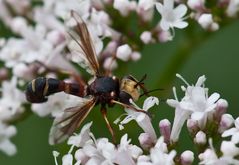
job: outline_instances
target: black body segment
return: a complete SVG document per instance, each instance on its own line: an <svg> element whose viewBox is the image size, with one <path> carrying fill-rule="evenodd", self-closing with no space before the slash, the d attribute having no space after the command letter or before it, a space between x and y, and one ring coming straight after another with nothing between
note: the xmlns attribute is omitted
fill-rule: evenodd
<svg viewBox="0 0 239 165"><path fill-rule="evenodd" d="M40 77L33 80L29 83L28 84L26 88L26 92L25 92L27 100L32 103L39 103L46 102L47 100L46 96L48 96L55 93L63 91L62 90L60 87L61 81L56 79L50 78L48 78Z"/></svg>
<svg viewBox="0 0 239 165"><path fill-rule="evenodd" d="M99 77L101 78L96 78L94 82L93 80L93 83L89 85L90 94L107 93L108 93L112 91L117 91L119 87L119 83L116 79L115 81L112 77Z"/></svg>
<svg viewBox="0 0 239 165"><path fill-rule="evenodd" d="M88 94L91 95L95 96L97 101L102 104L109 104L110 106L111 102L110 102L113 98L113 100L117 100L117 99L119 95L119 80L115 78L109 77L100 77L98 78L97 78L89 85L88 90Z"/></svg>
<svg viewBox="0 0 239 165"><path fill-rule="evenodd" d="M49 78L46 80L48 84L48 89L46 95L47 96L48 96L55 93L60 92L62 91L61 87L60 89L61 81L56 79L50 78Z"/></svg>
<svg viewBox="0 0 239 165"><path fill-rule="evenodd" d="M130 101L128 100L132 99L132 96L124 91L120 91L119 96L119 101L125 104L130 105Z"/></svg>

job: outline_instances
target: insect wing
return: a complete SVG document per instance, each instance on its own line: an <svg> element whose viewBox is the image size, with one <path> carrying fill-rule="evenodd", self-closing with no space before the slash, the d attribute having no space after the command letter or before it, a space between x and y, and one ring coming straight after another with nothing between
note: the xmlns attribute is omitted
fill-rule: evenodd
<svg viewBox="0 0 239 165"><path fill-rule="evenodd" d="M67 138L73 134L73 133L81 124L88 115L90 111L91 111L95 104L95 100L93 99L87 101L82 105L78 106L69 108L65 110L61 116L55 118L55 119L51 128L49 138L49 144L53 145L56 144L60 143L67 139Z"/></svg>
<svg viewBox="0 0 239 165"><path fill-rule="evenodd" d="M80 16L75 12L73 11L71 11L71 15L74 20L76 24L71 28L70 28L68 33L73 40L70 41L68 45L68 47L73 54L80 55L78 56L82 59L78 61L82 67L86 69L86 71L93 75L100 75L99 69L99 65L96 54L95 48L93 44L92 39L88 30L87 26Z"/></svg>

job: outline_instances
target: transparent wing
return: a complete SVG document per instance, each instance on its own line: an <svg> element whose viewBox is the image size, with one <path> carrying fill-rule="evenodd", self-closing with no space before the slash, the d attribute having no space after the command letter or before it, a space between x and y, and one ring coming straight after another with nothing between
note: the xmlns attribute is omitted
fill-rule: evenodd
<svg viewBox="0 0 239 165"><path fill-rule="evenodd" d="M99 69L99 65L96 54L95 49L93 42L86 25L84 21L81 18L75 11L71 11L71 16L74 20L76 24L70 29L68 33L72 40L69 42L68 47L70 51L71 51L73 55L78 55L80 59L78 61L81 66L86 69L86 71L93 75L100 75Z"/></svg>
<svg viewBox="0 0 239 165"><path fill-rule="evenodd" d="M68 137L72 135L75 130L79 127L92 109L96 103L94 98L87 101L83 104L79 106L73 107L66 109L62 115L58 117L56 117L51 128L49 138L49 144L53 145L56 144L60 143L67 139Z"/></svg>

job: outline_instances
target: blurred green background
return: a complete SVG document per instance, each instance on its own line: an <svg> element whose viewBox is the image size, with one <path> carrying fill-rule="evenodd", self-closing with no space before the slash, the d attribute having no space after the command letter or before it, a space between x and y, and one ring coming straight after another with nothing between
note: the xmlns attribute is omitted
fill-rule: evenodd
<svg viewBox="0 0 239 165"><path fill-rule="evenodd" d="M193 38L186 36L183 30L176 30L176 35L173 41L163 44L159 44L149 45L144 48L142 59L136 63L132 62L128 63L126 67L122 70L118 70L115 74L120 77L126 74L131 74L140 79L146 72L147 76L146 85L149 89L162 88L164 90L151 94L163 99L172 98L172 85L176 86L178 90L179 96L183 96L180 92L180 87L183 83L179 80L175 78L175 72L179 73L191 84L195 83L198 77L205 74L207 78L206 85L209 89L209 93L217 92L221 94L221 97L226 99L229 103L229 108L228 112L232 114L236 118L239 113L239 21L234 21L218 31L206 36L201 42L189 42L200 36L192 36ZM48 146L48 134L53 120L49 118L41 118L31 114L29 118L17 124L17 134L12 140L17 147L18 153L12 157L8 157L0 152L0 165L13 165L17 164L22 165L47 165L54 164L53 160L52 151L56 150L61 153L60 157L68 152L69 148L66 144L62 144L55 146ZM111 139L108 131L99 110L96 106L86 121L94 121L91 131L98 137L103 137L107 136ZM173 123L174 109L166 105L165 102L161 102L160 105L150 110L154 116L153 123L159 136L158 124L161 119L167 118ZM137 138L142 131L138 126L133 122L127 125L123 131L119 131L114 124L118 142L124 133L128 133L134 144L138 144ZM191 148L186 130L181 133L179 146L181 151ZM116 106L108 110L109 119L112 123L123 112L122 108ZM143 97L138 103L141 106L144 99ZM188 45L191 51L187 51Z"/></svg>

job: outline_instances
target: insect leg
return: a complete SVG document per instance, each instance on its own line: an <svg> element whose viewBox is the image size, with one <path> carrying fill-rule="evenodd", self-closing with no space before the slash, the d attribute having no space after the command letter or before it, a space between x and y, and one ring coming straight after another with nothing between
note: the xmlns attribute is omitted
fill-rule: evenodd
<svg viewBox="0 0 239 165"><path fill-rule="evenodd" d="M107 111L105 107L106 106L101 106L101 112L105 121L110 132L112 136L113 143L116 144L116 141L115 134L112 127L109 122L107 118Z"/></svg>
<svg viewBox="0 0 239 165"><path fill-rule="evenodd" d="M138 109L131 105L125 104L115 100L113 100L110 102L117 104L118 104L124 107L125 108L129 108L131 110L138 112L145 113L147 115L151 118L152 118L150 113L141 109Z"/></svg>

